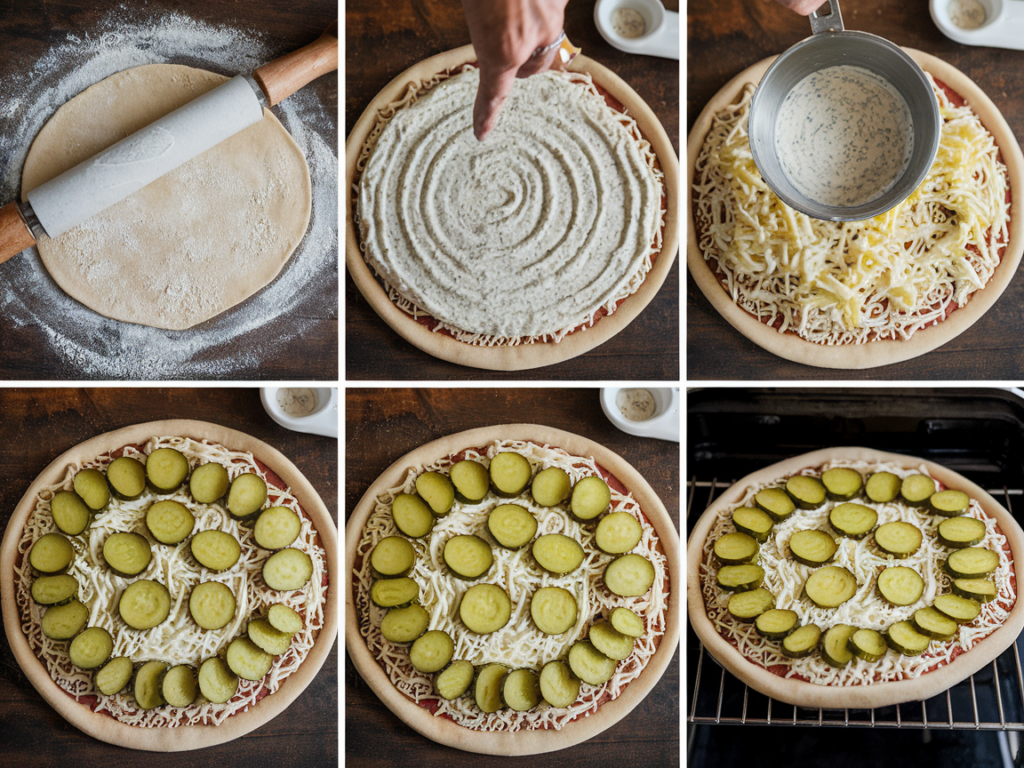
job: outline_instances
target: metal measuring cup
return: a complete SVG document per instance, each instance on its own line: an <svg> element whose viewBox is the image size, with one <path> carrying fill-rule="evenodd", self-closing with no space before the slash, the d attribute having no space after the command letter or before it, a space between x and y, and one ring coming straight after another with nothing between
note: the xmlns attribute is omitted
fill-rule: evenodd
<svg viewBox="0 0 1024 768"><path fill-rule="evenodd" d="M838 0L828 0L829 14L820 15L821 8L809 17L813 35L786 50L766 71L752 98L748 131L754 161L763 179L782 201L791 207L814 218L833 221L852 221L870 218L890 209L911 195L926 177L934 161L939 144L941 125L938 101L923 71L912 58L890 41L872 34L844 29ZM785 98L798 83L815 71L836 65L849 65L864 68L887 80L906 101L912 120L914 142L910 161L902 176L885 192L871 201L853 206L826 205L809 198L796 189L784 173L775 149L775 130L779 111Z"/></svg>

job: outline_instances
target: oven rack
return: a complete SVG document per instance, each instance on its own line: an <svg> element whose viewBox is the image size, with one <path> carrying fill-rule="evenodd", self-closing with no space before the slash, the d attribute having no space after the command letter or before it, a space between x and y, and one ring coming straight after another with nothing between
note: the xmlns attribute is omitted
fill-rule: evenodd
<svg viewBox="0 0 1024 768"><path fill-rule="evenodd" d="M748 687L716 662L687 624L688 685L687 698L689 706L687 720L690 725L766 725L927 730L1024 731L1024 676L1019 639L990 664L945 692L922 702L912 702L874 709L828 709L797 707L770 698ZM698 495L706 500L701 510L707 508L719 494L732 485L734 481L703 480L693 477L688 481L687 520L688 536L698 516L691 516ZM1024 509L1024 489L1003 488L987 490L1013 514L1013 499Z"/></svg>

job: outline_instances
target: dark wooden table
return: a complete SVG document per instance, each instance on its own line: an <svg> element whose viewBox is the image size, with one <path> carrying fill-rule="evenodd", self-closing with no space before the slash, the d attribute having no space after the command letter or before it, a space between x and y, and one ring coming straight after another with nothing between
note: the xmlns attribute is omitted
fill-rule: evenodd
<svg viewBox="0 0 1024 768"><path fill-rule="evenodd" d="M169 14L176 13L213 26L224 25L261 34L274 58L312 42L339 16L334 0L269 0L259 3L240 3L235 0L154 0L120 7L88 0L63 0L57 4L43 0L25 0L16 4L3 2L0 12L0 84L40 67L53 68L55 78L77 62L45 58L57 46L66 44L70 34L80 39L97 38L107 32L112 19L157 27ZM338 379L338 315L336 301L318 293L316 302L304 298L296 310L194 355L191 362L206 363L200 376L163 371L130 379L333 380ZM118 374L101 372L83 364L82 356L49 338L39 322L3 303L7 283L18 295L15 302L26 304L32 312L47 316L47 294L61 290L50 280L33 289L46 295L27 294L28 261L39 262L34 248L0 266L0 379L39 380L116 379ZM11 143L9 134L23 112L23 105L10 116L0 111L0 206L20 195L20 172L28 146ZM337 150L338 74L332 72L305 87L323 104L323 124L331 127L322 137L333 150ZM184 38L179 55L166 62L209 68L224 74L237 74L197 57ZM108 322L85 342L95 348L117 343L122 323ZM217 360L236 360L231 369L219 374ZM218 320L214 319L201 326L212 334ZM309 286L313 290L334 291L334 286ZM4 182L10 171L18 174L10 184ZM292 338L288 343L276 343L278 338Z"/></svg>
<svg viewBox="0 0 1024 768"><path fill-rule="evenodd" d="M346 377L357 380L474 380L543 379L601 380L606 379L679 380L679 264L678 257L657 296L629 326L604 344L582 356L554 365L510 374L463 367L432 357L405 341L378 317L347 274L345 284ZM350 0L346 5L346 136L371 100L395 76L426 57L470 43L469 34L459 0L398 0L384 4L377 0ZM643 97L661 121L679 155L678 61L625 54L606 43L593 24L593 1L571 0L566 11L565 29L570 40L588 56L609 67ZM668 0L666 8L678 10L678 0Z"/></svg>
<svg viewBox="0 0 1024 768"><path fill-rule="evenodd" d="M257 389L0 389L0 462L6 479L0 486L0 527L5 527L13 510L37 475L58 455L89 438L131 424L167 418L201 419L242 431L272 445L293 461L315 488L337 521L338 476L336 440L291 432L278 426L263 410ZM312 684L280 715L252 733L227 744L187 753L141 753L100 742L74 728L55 712L31 686L15 660L5 635L0 633L0 743L4 764L31 767L67 764L117 767L122 766L244 766L256 768L296 765L335 768L338 764L337 727L338 715L337 643Z"/></svg>
<svg viewBox="0 0 1024 768"><path fill-rule="evenodd" d="M687 281L687 378L692 380L777 379L1009 380L1019 378L1024 367L1024 312L1024 277L1018 274L996 304L971 328L939 349L909 361L864 371L837 371L806 366L778 358L742 336L715 311L689 275ZM769 56L779 54L811 33L808 21L767 0L719 0L714 3L689 3L688 54L687 131L716 92L742 70ZM996 104L1018 137L1024 129L1024 52L961 45L945 37L930 19L926 2L896 2L892 0L859 0L842 4L844 27L881 35L902 46L919 49L945 60L973 79Z"/></svg>
<svg viewBox="0 0 1024 768"><path fill-rule="evenodd" d="M597 389L433 389L421 390L349 388L346 395L345 507L347 518L367 488L390 464L420 445L452 433L487 425L524 422L543 424L588 437L620 455L642 474L663 502L679 530L679 447L676 443L632 437L615 429L602 414ZM590 740L568 750L541 755L500 759L501 766L541 768L548 766L624 766L670 768L679 764L679 652L653 691L622 721ZM408 727L383 704L364 681L345 654L346 764L352 768L422 765L460 767L495 763L495 758L463 752L432 742Z"/></svg>

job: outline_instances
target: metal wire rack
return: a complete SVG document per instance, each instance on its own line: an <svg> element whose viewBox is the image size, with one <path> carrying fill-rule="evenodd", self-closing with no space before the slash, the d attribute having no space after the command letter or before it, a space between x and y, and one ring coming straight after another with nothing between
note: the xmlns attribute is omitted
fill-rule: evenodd
<svg viewBox="0 0 1024 768"><path fill-rule="evenodd" d="M817 709L798 707L780 702L751 689L719 665L701 643L692 628L687 625L688 675L689 724L767 725L860 727L873 728L997 731L1024 731L1024 677L1019 639L989 665L944 693L927 700L874 709ZM687 519L688 536L699 516L732 482L693 479L688 482ZM1013 514L1013 499L1024 507L1024 489L1010 489L1006 487L987 491ZM698 514L692 514L699 495L705 503L697 508Z"/></svg>

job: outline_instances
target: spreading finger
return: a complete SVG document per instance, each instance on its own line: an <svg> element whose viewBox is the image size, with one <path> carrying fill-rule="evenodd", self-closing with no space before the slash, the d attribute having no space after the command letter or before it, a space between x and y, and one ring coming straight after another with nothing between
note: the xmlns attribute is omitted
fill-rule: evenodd
<svg viewBox="0 0 1024 768"><path fill-rule="evenodd" d="M515 70L496 71L481 66L480 81L474 107L474 133L477 139L482 141L495 127L501 108L511 92L516 74Z"/></svg>

